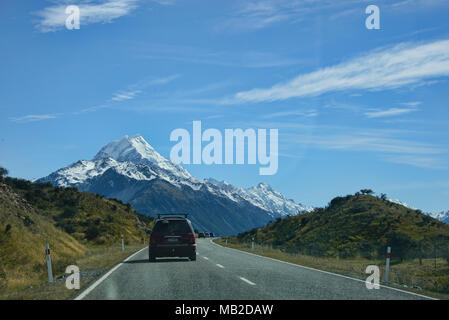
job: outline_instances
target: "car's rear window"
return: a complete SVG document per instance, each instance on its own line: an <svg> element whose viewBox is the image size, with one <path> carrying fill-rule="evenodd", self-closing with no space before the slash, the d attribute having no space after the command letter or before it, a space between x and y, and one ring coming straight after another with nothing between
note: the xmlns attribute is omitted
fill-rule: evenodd
<svg viewBox="0 0 449 320"><path fill-rule="evenodd" d="M184 220L163 220L157 222L153 229L153 232L166 233L188 233L192 232L192 231L188 223Z"/></svg>

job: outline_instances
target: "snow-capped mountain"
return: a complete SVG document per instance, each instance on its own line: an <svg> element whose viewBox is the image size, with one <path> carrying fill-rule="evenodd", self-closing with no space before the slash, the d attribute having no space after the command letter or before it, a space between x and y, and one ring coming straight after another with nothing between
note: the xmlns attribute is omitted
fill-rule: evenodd
<svg viewBox="0 0 449 320"><path fill-rule="evenodd" d="M393 203L401 205L411 209L415 209L416 208L411 207L406 203L401 201L398 199L389 199L387 200Z"/></svg>
<svg viewBox="0 0 449 320"><path fill-rule="evenodd" d="M132 137L126 136L119 140L114 141L108 144L99 151L92 161L96 161L111 158L119 162L128 162L136 164L142 164L169 172L173 175L187 179L192 179L193 177L182 167L173 163L162 156L150 145L147 142L142 136L138 135Z"/></svg>
<svg viewBox="0 0 449 320"><path fill-rule="evenodd" d="M432 214L430 215L433 217L439 220L448 224L449 224L449 210L445 212L443 211L438 213Z"/></svg>
<svg viewBox="0 0 449 320"><path fill-rule="evenodd" d="M245 189L238 188L224 181L218 181L212 178L210 178L206 181L217 186L224 190L229 194L236 193L253 204L268 211L281 216L290 215L295 215L313 211L313 207L305 206L290 199L288 199L279 192L272 189L270 185L264 183L260 183L256 186Z"/></svg>
<svg viewBox="0 0 449 320"><path fill-rule="evenodd" d="M442 212L436 213L428 213L430 212L424 213L432 217L445 223L449 224L449 211L444 212L443 210ZM404 206L411 209L415 210L417 209L408 205L408 204L397 199L388 199L390 202Z"/></svg>
<svg viewBox="0 0 449 320"><path fill-rule="evenodd" d="M247 199L254 204L265 208L270 211L275 212L281 215L287 214L291 215L295 215L310 212L314 210L314 208L309 206L305 206L290 199L288 199L279 192L272 189L270 185L264 183L260 183L256 186L245 190L249 197L245 199Z"/></svg>
<svg viewBox="0 0 449 320"><path fill-rule="evenodd" d="M39 180L45 179L59 186L77 186L82 184L97 176L104 174L107 170L112 169L122 175L135 180L151 180L157 178L163 179L175 185L184 184L188 185L195 189L199 188L200 181L189 174L187 170L178 165L173 163L162 156L139 135L132 137L126 136L121 139L111 142L102 148L91 161L85 160L81 160L65 168L59 170L45 178Z"/></svg>
<svg viewBox="0 0 449 320"><path fill-rule="evenodd" d="M246 189L239 188L227 183L211 179L202 180L194 177L185 169L160 155L142 136L138 135L133 137L126 136L121 139L111 142L101 149L91 161L85 160L80 160L65 168L61 169L38 181L49 182L58 186L73 186L83 191L95 192L108 197L113 197L132 204L136 210L149 214L186 212L191 213L193 222L200 228L222 234L227 234L263 225L274 218L312 211L313 208L304 206L286 198L280 193L272 189L269 185L261 183L257 186Z"/></svg>

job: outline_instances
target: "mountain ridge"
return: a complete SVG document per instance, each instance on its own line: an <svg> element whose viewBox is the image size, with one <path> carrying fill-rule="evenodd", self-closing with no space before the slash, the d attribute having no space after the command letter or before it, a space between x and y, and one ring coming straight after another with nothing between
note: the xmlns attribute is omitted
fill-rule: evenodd
<svg viewBox="0 0 449 320"><path fill-rule="evenodd" d="M191 211L193 221L202 229L209 229L214 232L227 234L242 231L246 228L264 225L274 218L308 212L314 209L285 198L281 193L272 189L269 185L261 183L254 187L245 189L236 187L224 181L220 182L214 179L199 179L193 176L185 169L160 155L141 135L131 137L127 136L109 143L102 147L92 160L80 160L60 169L37 181L42 182L49 182L56 186L75 187L82 191L92 192L115 198L131 203L136 210L152 215L162 212L167 213L187 211ZM222 228L218 220L214 223L210 222L212 214L218 214L225 218L225 223L221 222ZM173 197L179 199L177 204L171 198L180 191L184 192L184 196ZM248 212L250 220L246 219L239 211ZM213 213L207 212L208 207L218 210ZM154 198L154 194L159 194L159 199ZM196 215L196 209L203 213ZM228 227L234 223L238 226Z"/></svg>

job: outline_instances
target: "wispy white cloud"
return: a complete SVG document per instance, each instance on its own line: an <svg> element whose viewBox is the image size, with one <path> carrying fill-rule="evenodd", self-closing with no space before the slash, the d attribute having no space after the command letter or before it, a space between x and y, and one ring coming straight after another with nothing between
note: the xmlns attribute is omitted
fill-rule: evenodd
<svg viewBox="0 0 449 320"><path fill-rule="evenodd" d="M374 152L381 160L393 163L425 168L438 169L444 169L447 167L444 160L441 159L441 155L447 153L447 151L437 146L429 144L405 139L401 139L379 135L356 132L353 134L342 134L340 135L326 134L306 136L301 136L297 138L296 142L320 149L329 150L367 152Z"/></svg>
<svg viewBox="0 0 449 320"><path fill-rule="evenodd" d="M18 123L24 123L56 118L62 115L69 115L73 116L96 112L101 110L114 108L118 108L118 104L119 102L133 99L147 87L159 85L164 85L180 77L179 73L169 76L157 78L145 79L133 84L129 86L127 90L122 90L114 93L112 98L104 104L87 107L80 110L66 113L38 115L28 115L20 117L15 117L9 118L10 121ZM178 111L183 108L176 109L167 107L153 108L153 110ZM147 107L142 108L127 108L127 110L141 111Z"/></svg>
<svg viewBox="0 0 449 320"><path fill-rule="evenodd" d="M256 2L250 1L248 2L243 2L241 8L235 13L235 17L228 21L228 25L233 25L236 27L242 27L254 29L258 29L263 28L275 23L289 19L291 14L284 10L285 8L281 1L277 2L271 1L258 1Z"/></svg>
<svg viewBox="0 0 449 320"><path fill-rule="evenodd" d="M109 23L116 19L129 14L137 7L140 0L106 0L98 1L85 1L81 3L69 3L78 6L80 10L80 20L81 28L86 25L96 23ZM56 31L65 28L65 23L68 16L65 11L68 5L67 1L56 1L55 5L47 7L35 13L34 14L40 18L36 25L37 29L42 32L47 32Z"/></svg>
<svg viewBox="0 0 449 320"><path fill-rule="evenodd" d="M302 155L300 155L288 153L278 153L278 156L281 157L297 159L302 159L305 157Z"/></svg>
<svg viewBox="0 0 449 320"><path fill-rule="evenodd" d="M403 139L398 139L387 137L378 136L371 134L365 134L358 132L360 133L348 134L325 134L310 136L299 136L296 141L302 143L308 144L320 148L330 150L363 151L400 154L440 154L444 152L441 148L425 143L421 143Z"/></svg>
<svg viewBox="0 0 449 320"><path fill-rule="evenodd" d="M138 44L135 48L135 57L141 59L169 60L187 62L197 64L205 64L234 67L255 68L261 68L280 67L301 64L306 64L308 61L299 58L293 53L288 53L288 56L281 52L257 51L234 51L212 50L208 48L183 45L153 44L144 43Z"/></svg>
<svg viewBox="0 0 449 320"><path fill-rule="evenodd" d="M174 5L176 2L176 0L152 0L152 1L157 3L161 5L168 6Z"/></svg>
<svg viewBox="0 0 449 320"><path fill-rule="evenodd" d="M399 184L387 185L386 184L385 189L394 190L403 190L422 189L443 188L449 188L449 180L438 180L436 181L421 181L409 182L406 184L399 183Z"/></svg>
<svg viewBox="0 0 449 320"><path fill-rule="evenodd" d="M420 85L432 78L444 77L449 76L449 40L441 40L423 44L400 44L394 47L375 51L365 55L334 66L327 67L310 73L302 74L287 82L277 84L267 89L254 89L237 93L234 98L238 102L246 101L250 102L275 101L298 97L315 96L329 92L353 90L383 90L392 89L408 85Z"/></svg>
<svg viewBox="0 0 449 320"><path fill-rule="evenodd" d="M367 5L372 4L372 0L341 0L337 1L333 0L239 0L237 5L228 17L219 23L216 29L221 30L235 30L239 31L246 30L257 30L269 27L278 23L296 23L304 21L307 19L312 19L318 15L332 19L346 18L349 14L358 17L364 14L364 10ZM404 14L404 12L417 11L423 8L439 8L448 4L446 0L377 0L376 4L389 11Z"/></svg>
<svg viewBox="0 0 449 320"><path fill-rule="evenodd" d="M173 81L174 80L178 79L181 75L179 74L175 74L165 77L158 78L148 81L148 82L143 84L139 84L140 86L144 86L161 85L166 84Z"/></svg>
<svg viewBox="0 0 449 320"><path fill-rule="evenodd" d="M120 101L133 99L140 91L121 91L119 92L114 94L113 98L111 99L114 101Z"/></svg>
<svg viewBox="0 0 449 320"><path fill-rule="evenodd" d="M419 137L423 133L415 130L393 129L375 129L351 127L331 125L325 125L314 123L310 124L306 124L296 121L252 121L250 122L245 122L245 126L250 126L264 128L277 128L282 131L281 148L285 148L285 150L312 149L343 152L358 152L370 154L382 161L424 168L443 169L447 167L447 157L449 150L444 146L427 142L420 141ZM237 123L236 125L242 126L243 124Z"/></svg>
<svg viewBox="0 0 449 320"><path fill-rule="evenodd" d="M281 117L300 116L307 117L313 117L318 116L318 114L317 110L311 109L313 110L300 111L302 110L285 111L267 114L262 116L262 118L268 119L272 118Z"/></svg>
<svg viewBox="0 0 449 320"><path fill-rule="evenodd" d="M332 133L328 132L303 136L299 136L296 141L319 149L356 152L368 152L372 153L382 161L422 168L435 169L443 169L447 168L447 161L445 160L449 151L447 148L427 142L418 141L410 136L413 133L401 130L381 129L348 129L336 130Z"/></svg>
<svg viewBox="0 0 449 320"><path fill-rule="evenodd" d="M423 103L419 101L414 101L412 102L407 102L401 103L401 105L411 107L415 107Z"/></svg>
<svg viewBox="0 0 449 320"><path fill-rule="evenodd" d="M392 108L385 110L381 110L369 112L366 112L365 115L369 118L378 118L383 117L396 116L406 114L412 112L417 111L417 109L411 108Z"/></svg>
<svg viewBox="0 0 449 320"><path fill-rule="evenodd" d="M58 115L56 114L49 114L39 115L35 115L31 114L33 115L28 115L20 117L15 117L9 118L10 121L20 123L24 123L40 121L44 120L57 118Z"/></svg>
<svg viewBox="0 0 449 320"><path fill-rule="evenodd" d="M432 7L437 7L444 4L448 3L444 0L400 0L398 1L392 1L388 4L393 8L396 8L412 10L416 8L413 7L419 7L423 6Z"/></svg>
<svg viewBox="0 0 449 320"><path fill-rule="evenodd" d="M238 2L238 6L233 11L230 17L221 22L216 28L220 30L227 30L232 29L240 31L243 30L256 30L268 27L280 22L297 22L302 20L313 13L319 11L323 12L328 9L347 6L356 2L355 0L342 0L338 1L328 0L311 1L295 0L243 0Z"/></svg>
<svg viewBox="0 0 449 320"><path fill-rule="evenodd" d="M110 108L110 105L106 104L101 104L103 105L99 105L85 108L78 111L73 112L70 114L75 115L79 115L89 113L96 112L100 110Z"/></svg>
<svg viewBox="0 0 449 320"><path fill-rule="evenodd" d="M389 162L400 164L404 164L413 166L418 167L434 169L446 169L447 165L440 159L432 157L427 157L412 155L401 155L399 156L391 156L384 158Z"/></svg>
<svg viewBox="0 0 449 320"><path fill-rule="evenodd" d="M181 76L179 74L175 74L169 76L157 78L145 79L131 85L129 85L127 90L122 90L117 92L113 94L112 101L121 101L134 99L137 95L143 92L147 88L152 86L163 85L168 84Z"/></svg>

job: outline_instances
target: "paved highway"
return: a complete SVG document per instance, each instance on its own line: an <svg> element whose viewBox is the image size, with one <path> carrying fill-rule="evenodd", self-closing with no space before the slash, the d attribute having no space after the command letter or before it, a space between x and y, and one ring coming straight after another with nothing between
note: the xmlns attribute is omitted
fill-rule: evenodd
<svg viewBox="0 0 449 320"><path fill-rule="evenodd" d="M427 297L412 294L384 287L368 290L364 282L333 274L302 267L246 253L214 244L208 239L197 239L197 261L173 258L159 259L153 263L148 262L148 249L144 249L113 269L100 279L78 295L77 299L161 299L174 300L178 299L201 300L241 299L246 300L271 299L277 300L292 299L423 299Z"/></svg>

